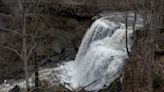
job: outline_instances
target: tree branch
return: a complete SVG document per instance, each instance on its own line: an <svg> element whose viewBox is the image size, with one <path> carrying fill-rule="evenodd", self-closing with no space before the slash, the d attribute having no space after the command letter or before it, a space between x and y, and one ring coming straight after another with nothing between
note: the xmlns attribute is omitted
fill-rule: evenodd
<svg viewBox="0 0 164 92"><path fill-rule="evenodd" d="M18 34L19 36L23 36L21 34L13 30L7 29L0 26L0 29L12 32Z"/></svg>
<svg viewBox="0 0 164 92"><path fill-rule="evenodd" d="M27 57L26 60L27 61L34 48L36 47L36 43L31 49L30 52L29 52Z"/></svg>
<svg viewBox="0 0 164 92"><path fill-rule="evenodd" d="M34 41L37 35L37 31L35 35L32 40L32 41L34 44L34 45L29 52L27 56L26 61L27 61L30 55L36 46L36 45L35 41Z"/></svg>
<svg viewBox="0 0 164 92"><path fill-rule="evenodd" d="M18 0L19 2L19 6L22 11L22 6L20 0Z"/></svg>
<svg viewBox="0 0 164 92"><path fill-rule="evenodd" d="M14 52L18 55L23 59L22 55L15 50L9 47L5 46L0 46L0 47L10 50Z"/></svg>

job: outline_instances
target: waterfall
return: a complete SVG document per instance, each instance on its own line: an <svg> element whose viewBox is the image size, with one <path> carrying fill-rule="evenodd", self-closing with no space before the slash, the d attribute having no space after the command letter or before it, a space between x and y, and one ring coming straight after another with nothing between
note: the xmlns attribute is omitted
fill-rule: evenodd
<svg viewBox="0 0 164 92"><path fill-rule="evenodd" d="M58 74L52 75L51 82L52 82L54 76L56 76L56 78L59 78L59 83L65 85L68 89L73 90L79 90L84 87L87 86L84 90L91 91L97 91L105 86L109 86L114 80L115 79L119 77L124 64L126 63L126 59L128 59L129 58L126 51L126 36L125 25L122 23L117 23L111 22L103 18L102 18L95 21L88 30L83 38L77 54L75 60L68 62L53 71L60 71L60 73ZM127 29L128 37L128 50L130 51L132 44L133 31L129 29L128 31ZM57 82L53 80L54 84Z"/></svg>
<svg viewBox="0 0 164 92"><path fill-rule="evenodd" d="M87 31L84 37L83 38L77 54L75 60L70 61L65 63L61 65L57 68L53 68L45 69L39 71L39 77L41 81L43 80L47 80L50 84L51 85L62 85L71 90L75 90L77 91L86 86L85 90L90 91L97 91L105 86L109 86L114 80L120 76L123 67L129 57L126 51L126 37L125 24L121 23L119 23L111 22L104 18L103 18L96 20ZM131 27L129 27L127 31L128 45L128 50L130 51L132 44L132 42L133 32ZM20 86L21 88L25 88L25 82L20 82L16 84L14 84ZM34 80L32 76L29 80L30 80L31 85L34 85L32 81L33 80Z"/></svg>

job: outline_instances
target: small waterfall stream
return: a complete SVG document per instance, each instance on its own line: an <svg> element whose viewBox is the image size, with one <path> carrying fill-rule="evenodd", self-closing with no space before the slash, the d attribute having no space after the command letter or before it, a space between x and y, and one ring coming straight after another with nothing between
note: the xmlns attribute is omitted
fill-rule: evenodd
<svg viewBox="0 0 164 92"><path fill-rule="evenodd" d="M129 58L126 51L126 38L125 24L121 23L117 23L109 21L104 18L102 18L95 21L88 30L83 38L77 54L75 60L67 62L64 63L57 68L52 68L44 69L39 71L39 75L40 80L46 80L48 81L50 86L55 85L63 85L67 88L71 90L75 90L77 91L86 86L85 90L90 91L97 91L105 86L109 86L114 80L120 76L123 67L126 62L127 59ZM5 84L0 85L0 91L3 92L8 92L8 90L13 88L16 85L20 86L20 88L25 88L25 81L23 81L10 85ZM133 40L132 42L133 32L132 27L128 27L128 32L127 30L128 36L128 50L130 51L132 44ZM34 84L34 80L33 76L29 78L30 84L32 87Z"/></svg>

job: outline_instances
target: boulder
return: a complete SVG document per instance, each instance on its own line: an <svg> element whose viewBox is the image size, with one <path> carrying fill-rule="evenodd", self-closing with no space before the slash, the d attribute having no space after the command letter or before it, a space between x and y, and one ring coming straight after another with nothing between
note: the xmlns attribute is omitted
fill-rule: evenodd
<svg viewBox="0 0 164 92"><path fill-rule="evenodd" d="M52 68L57 67L62 64L64 60L59 59L57 62L49 61L45 63L47 64L43 67L49 68Z"/></svg>
<svg viewBox="0 0 164 92"><path fill-rule="evenodd" d="M53 61L46 63L47 67L50 68L57 67L57 65L58 67L57 62L51 62Z"/></svg>
<svg viewBox="0 0 164 92"><path fill-rule="evenodd" d="M60 56L61 55L57 55L52 57L51 56L51 61L55 62L59 60Z"/></svg>
<svg viewBox="0 0 164 92"><path fill-rule="evenodd" d="M47 59L41 59L39 63L41 65L45 64L47 61Z"/></svg>
<svg viewBox="0 0 164 92"><path fill-rule="evenodd" d="M68 61L71 60L75 59L76 52L75 48L73 44L73 42L71 42L67 44L67 48L66 46L63 53L65 55L62 57L66 58L64 59Z"/></svg>
<svg viewBox="0 0 164 92"><path fill-rule="evenodd" d="M63 47L58 43L55 44L57 45L52 48L57 54L61 54L61 53L63 49Z"/></svg>

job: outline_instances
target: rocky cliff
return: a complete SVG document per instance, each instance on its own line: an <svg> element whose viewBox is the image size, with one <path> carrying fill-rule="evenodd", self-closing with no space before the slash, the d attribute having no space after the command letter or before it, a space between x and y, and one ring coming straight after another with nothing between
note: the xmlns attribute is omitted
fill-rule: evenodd
<svg viewBox="0 0 164 92"><path fill-rule="evenodd" d="M88 5L72 4L74 5L68 4L56 3L52 2L52 3L43 1L39 3L39 14L37 15L38 19L38 23L36 26L36 18L34 6L36 4L31 0L28 4L28 13L26 19L27 17L27 25L26 29L27 33L27 42L28 46L27 47L28 51L30 50L33 45L32 40L32 36L37 30L38 34L38 35L35 40L37 46L35 50L36 54L32 53L32 54L29 59L28 63L29 73L32 73L34 70L34 61L33 57L37 55L38 60L39 64L39 67L43 68L48 67L55 67L57 66L64 61L68 61L74 59L82 38L85 32L85 31L90 25L92 23L91 18L93 16L98 12L95 7ZM0 48L0 75L1 75L0 79L0 83L2 83L4 79L16 79L24 78L23 63L18 55L8 49ZM18 2L14 1L12 2L2 2L0 6L1 9L0 14L0 26L4 28L10 29L15 31L21 33L22 27L22 19L21 10ZM8 32L2 29L0 29L0 45L7 46L17 50L17 51L21 53L22 47L22 38L17 35L10 32Z"/></svg>

